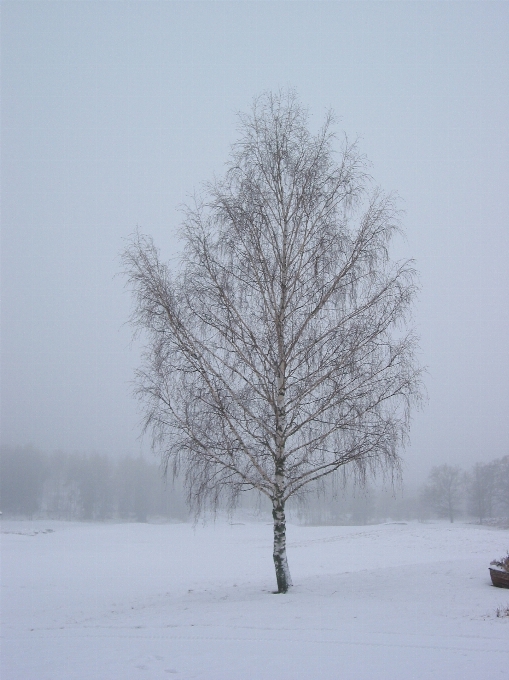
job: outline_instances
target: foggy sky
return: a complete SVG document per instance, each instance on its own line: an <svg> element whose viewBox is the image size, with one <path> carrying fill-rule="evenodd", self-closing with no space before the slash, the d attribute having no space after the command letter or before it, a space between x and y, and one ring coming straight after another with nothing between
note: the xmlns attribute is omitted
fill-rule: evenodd
<svg viewBox="0 0 509 680"><path fill-rule="evenodd" d="M318 126L330 107L339 117L338 129L360 139L361 149L371 161L373 178L387 191L396 190L403 199L407 240L398 246L396 255L415 257L422 288L415 314L427 376L428 406L415 416L405 460L409 479L427 472L431 465L447 462L464 466L509 454L509 3L501 3L131 2L2 2L2 442L11 445L31 443L42 448L119 453L149 448L138 440L140 415L129 384L139 360L139 344L131 344L128 319L131 302L117 273L124 239L137 227L153 236L167 258L179 253L174 234L181 217L177 208L201 183L222 172L230 145L236 138L236 112L249 110L252 97L266 90L294 85Z"/></svg>

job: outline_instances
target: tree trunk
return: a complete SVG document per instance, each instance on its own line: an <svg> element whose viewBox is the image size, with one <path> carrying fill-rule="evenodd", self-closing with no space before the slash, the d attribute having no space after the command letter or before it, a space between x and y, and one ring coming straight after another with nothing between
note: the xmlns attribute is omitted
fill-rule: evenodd
<svg viewBox="0 0 509 680"><path fill-rule="evenodd" d="M286 593L291 586L293 586L288 565L286 551L286 521L284 509L284 501L277 499L273 499L273 509L272 513L274 521L274 541L273 556L275 567L278 590L277 593Z"/></svg>

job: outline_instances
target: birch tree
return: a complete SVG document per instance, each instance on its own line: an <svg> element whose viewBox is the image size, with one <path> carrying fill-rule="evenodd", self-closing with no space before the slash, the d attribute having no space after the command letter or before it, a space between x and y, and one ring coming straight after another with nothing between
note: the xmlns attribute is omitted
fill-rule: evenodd
<svg viewBox="0 0 509 680"><path fill-rule="evenodd" d="M133 324L147 339L142 369L137 372L137 392L144 405L145 425L167 468L184 472L190 501L199 509L206 502L217 503L223 496L234 502L241 490L254 489L271 499L274 535L273 554L278 592L285 593L292 584L287 558L285 506L289 498L323 477L348 466L362 479L369 469L393 470L399 463L399 451L408 431L409 408L419 394L420 371L414 359L415 337L408 325L415 286L412 262L392 262L388 247L399 226L399 214L394 198L373 187L357 145L344 141L339 150L330 114L316 134L309 130L309 117L292 90L258 96L248 114L239 114L239 138L232 148L224 176L204 185L203 194L187 207L181 231L184 247L180 264L172 269L162 261L151 237L136 233L122 256L134 301Z"/></svg>

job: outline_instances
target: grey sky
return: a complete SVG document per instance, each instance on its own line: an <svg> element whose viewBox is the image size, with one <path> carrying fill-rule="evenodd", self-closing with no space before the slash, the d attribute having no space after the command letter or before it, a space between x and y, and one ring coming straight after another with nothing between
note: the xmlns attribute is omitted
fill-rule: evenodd
<svg viewBox="0 0 509 680"><path fill-rule="evenodd" d="M117 273L122 240L138 225L153 236L167 257L177 254L174 232L180 219L177 207L204 180L221 173L236 126L235 111L248 109L253 96L267 89L294 85L317 125L331 106L340 118L338 129L361 138L361 147L372 162L374 179L386 190L396 190L404 200L407 240L397 252L415 257L423 286L415 316L421 336L422 360L429 367L427 408L415 416L411 445L405 456L410 478L443 461L464 465L509 454L509 3L329 2L2 2L2 442L8 444L32 443L39 447L120 452L138 450L138 413L128 385L140 354L124 324L131 304Z"/></svg>

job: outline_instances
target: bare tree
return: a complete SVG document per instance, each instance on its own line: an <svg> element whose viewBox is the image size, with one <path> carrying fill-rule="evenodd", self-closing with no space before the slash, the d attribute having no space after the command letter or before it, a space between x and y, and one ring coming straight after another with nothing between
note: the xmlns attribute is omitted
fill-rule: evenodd
<svg viewBox="0 0 509 680"><path fill-rule="evenodd" d="M509 454L500 459L495 460L492 464L495 469L495 499L498 511L508 517L509 515Z"/></svg>
<svg viewBox="0 0 509 680"><path fill-rule="evenodd" d="M493 502L495 498L496 490L496 465L492 463L476 463L468 477L468 502L470 511L479 518L479 523L482 524L485 519L493 516Z"/></svg>
<svg viewBox="0 0 509 680"><path fill-rule="evenodd" d="M136 233L123 255L125 268L135 301L133 324L148 335L143 367L138 373L138 393L145 405L145 423L167 467L184 468L189 498L197 507L226 495L232 503L243 489L256 489L271 500L274 525L274 559L278 592L285 592L292 584L286 554L285 502L309 484L345 466L352 466L362 480L368 469L394 470L399 464L398 448L406 437L410 404L420 393L420 371L414 362L415 336L406 326L415 290L412 262L391 262L387 249L399 224L394 198L370 187L366 161L347 140L336 156L331 114L316 135L309 132L307 111L300 105L293 91L262 95L255 100L250 114L239 116L240 139L233 147L225 176L206 185L204 195L186 210L182 232L185 248L180 266L174 273L162 262L151 238Z"/></svg>
<svg viewBox="0 0 509 680"><path fill-rule="evenodd" d="M440 516L449 518L452 524L458 512L463 498L465 475L459 467L455 467L445 464L433 468L430 473L428 478L428 482L423 491L423 500L428 505Z"/></svg>

